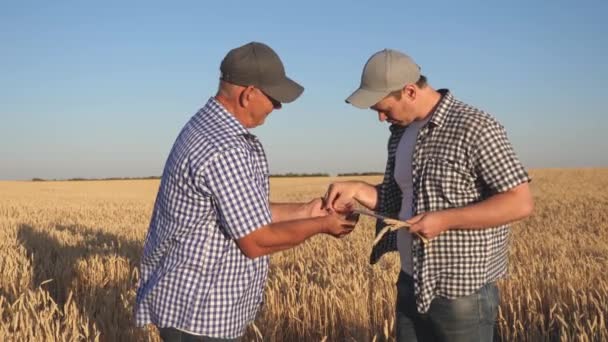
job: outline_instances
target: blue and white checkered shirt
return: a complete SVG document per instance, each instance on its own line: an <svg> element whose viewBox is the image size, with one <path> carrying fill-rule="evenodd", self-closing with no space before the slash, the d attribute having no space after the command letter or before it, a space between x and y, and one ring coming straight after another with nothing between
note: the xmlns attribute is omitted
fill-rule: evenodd
<svg viewBox="0 0 608 342"><path fill-rule="evenodd" d="M253 320L262 301L269 260L267 256L249 260L234 241L271 222L269 199L268 165L261 143L240 124L219 102L211 98L203 108L189 120L177 138L166 163L144 247L140 271L141 278L137 293L135 311L136 324L140 326L151 323L159 327L171 327L195 334L221 338L235 338L243 335L246 325Z"/></svg>

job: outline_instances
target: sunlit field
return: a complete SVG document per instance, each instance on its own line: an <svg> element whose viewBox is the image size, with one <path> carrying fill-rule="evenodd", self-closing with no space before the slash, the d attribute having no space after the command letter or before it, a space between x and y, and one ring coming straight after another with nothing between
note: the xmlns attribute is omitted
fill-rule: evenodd
<svg viewBox="0 0 608 342"><path fill-rule="evenodd" d="M159 340L155 328L142 329L134 327L132 314L141 251L158 185L158 180L131 181L31 182L0 182L0 341L71 341L75 340L130 341ZM514 225L510 255L510 277L500 282L501 303L497 327L497 341L608 341L608 169L560 170L532 171L536 208L533 217ZM354 233L340 240L325 236L316 236L297 248L272 256L265 303L254 325L249 327L246 337L247 341L372 341L393 340L395 283L399 269L399 258L394 253L373 267L367 264L373 238L373 220L363 217ZM334 178L272 178L271 183L271 200L280 202L306 201L323 194L327 186ZM362 177L369 182L379 182L381 177Z"/></svg>

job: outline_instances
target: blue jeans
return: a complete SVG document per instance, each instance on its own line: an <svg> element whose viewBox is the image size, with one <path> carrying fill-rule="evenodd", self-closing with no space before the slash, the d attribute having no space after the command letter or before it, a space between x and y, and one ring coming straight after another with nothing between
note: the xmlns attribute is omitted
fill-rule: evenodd
<svg viewBox="0 0 608 342"><path fill-rule="evenodd" d="M479 290L471 295L451 300L443 297L436 297L431 303L429 311L424 314L417 313L413 277L401 271L397 284L396 327L397 341L403 342L410 341L418 341L422 342L431 341L493 341L494 332L499 302L499 295L497 286L493 283L488 283Z"/></svg>

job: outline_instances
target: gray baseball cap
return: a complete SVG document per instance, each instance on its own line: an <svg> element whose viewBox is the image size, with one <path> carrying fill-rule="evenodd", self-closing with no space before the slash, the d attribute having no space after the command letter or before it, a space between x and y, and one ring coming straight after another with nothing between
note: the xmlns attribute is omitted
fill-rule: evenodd
<svg viewBox="0 0 608 342"><path fill-rule="evenodd" d="M292 102L302 94L304 88L300 85L286 76L285 70L282 62L273 49L263 43L255 42L251 42L231 50L223 59L220 67L221 75L220 79L229 83L244 86L253 86L259 88L266 94L279 102L286 103Z"/></svg>
<svg viewBox="0 0 608 342"><path fill-rule="evenodd" d="M374 105L392 92L401 89L408 84L417 82L420 77L420 68L411 57L398 51L389 49L384 49L372 55L365 64L362 74L360 87L347 98L346 102L363 109L368 108Z"/></svg>

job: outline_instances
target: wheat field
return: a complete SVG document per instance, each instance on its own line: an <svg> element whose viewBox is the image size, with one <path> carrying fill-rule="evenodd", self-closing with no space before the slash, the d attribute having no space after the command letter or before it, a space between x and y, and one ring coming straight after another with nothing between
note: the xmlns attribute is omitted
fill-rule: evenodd
<svg viewBox="0 0 608 342"><path fill-rule="evenodd" d="M132 310L138 276L137 267L158 184L157 180L130 181L36 182L0 182L0 341L158 341L157 331L152 327L141 329L133 327ZM499 283L501 300L496 339L506 341L608 341L608 169L554 169L532 171L536 208L533 217L514 225L510 253L510 276ZM325 236L316 236L297 248L272 256L265 303L254 325L248 328L246 341L393 341L395 284L399 268L398 255L392 254L373 267L367 263L373 237L373 220L362 218L354 233L340 240ZM271 200L276 201L306 201L322 194L333 178L279 178L271 180ZM360 177L372 183L381 181L379 177Z"/></svg>

